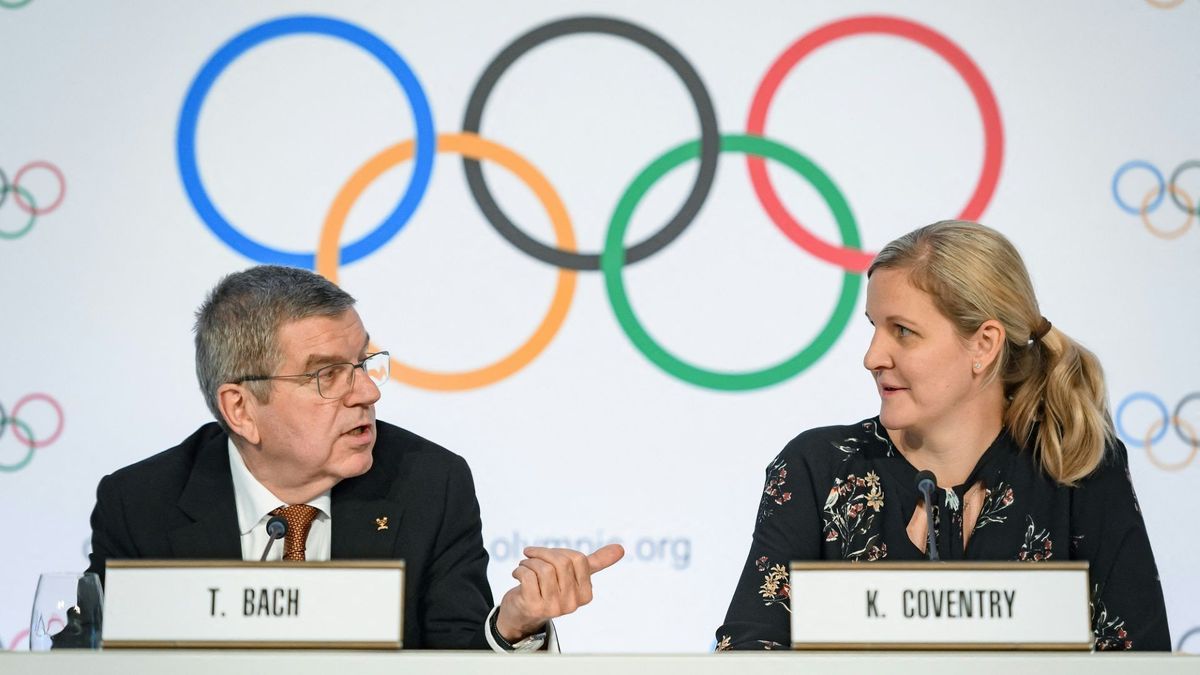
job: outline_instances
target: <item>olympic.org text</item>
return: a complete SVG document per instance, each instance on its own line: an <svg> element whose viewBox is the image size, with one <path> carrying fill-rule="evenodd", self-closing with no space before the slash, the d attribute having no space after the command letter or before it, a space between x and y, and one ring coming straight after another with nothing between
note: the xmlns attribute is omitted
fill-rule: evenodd
<svg viewBox="0 0 1200 675"><path fill-rule="evenodd" d="M570 548L588 554L607 544L620 543L626 550L625 561L654 564L665 564L676 570L684 570L689 567L692 553L692 543L690 537L669 535L642 535L631 537L608 535L601 530L589 535L570 536L566 535L527 535L514 531L509 534L491 538L487 543L487 550L492 561L504 562L518 561L524 557L522 552L525 547L532 546L555 548Z"/></svg>

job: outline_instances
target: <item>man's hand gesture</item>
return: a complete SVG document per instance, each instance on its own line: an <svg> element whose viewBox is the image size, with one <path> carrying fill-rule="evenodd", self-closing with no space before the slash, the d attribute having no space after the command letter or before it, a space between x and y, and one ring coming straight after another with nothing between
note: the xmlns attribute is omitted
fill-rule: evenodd
<svg viewBox="0 0 1200 675"><path fill-rule="evenodd" d="M520 583L504 595L497 616L496 628L508 642L513 643L543 630L547 620L568 614L593 600L591 575L612 565L623 557L624 549L618 544L609 544L588 555L570 549L527 547L523 552L527 559L522 560L511 575Z"/></svg>

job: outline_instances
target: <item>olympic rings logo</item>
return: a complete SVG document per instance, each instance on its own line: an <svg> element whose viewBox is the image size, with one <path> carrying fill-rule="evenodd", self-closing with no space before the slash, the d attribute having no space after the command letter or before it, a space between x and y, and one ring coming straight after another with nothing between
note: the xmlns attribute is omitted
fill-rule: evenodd
<svg viewBox="0 0 1200 675"><path fill-rule="evenodd" d="M455 372L431 371L392 360L392 379L431 390L466 390L494 384L525 367L543 351L561 327L573 299L578 272L601 272L615 317L636 348L663 372L695 385L720 390L748 390L773 385L793 377L815 363L830 349L849 322L872 254L863 250L857 223L847 201L832 179L812 159L764 134L769 107L784 77L809 54L844 37L867 34L899 37L929 49L947 61L968 86L983 120L985 148L982 171L960 218L978 220L995 192L1003 156L1003 132L997 103L985 76L961 48L933 29L909 20L885 16L861 16L834 21L799 38L768 68L753 97L745 133L721 133L708 89L688 59L661 36L622 19L590 16L560 19L534 28L504 47L485 68L469 96L460 133L436 133L428 99L412 68L395 50L367 30L342 20L315 16L289 16L254 25L226 42L203 65L186 93L179 117L176 145L178 167L186 194L201 220L223 243L256 262L283 264L313 269L337 284L340 266L355 263L388 243L412 218L427 189L437 153L461 155L469 190L487 222L507 241L527 255L558 268L556 287L547 312L529 339L501 359L478 369ZM196 160L196 131L203 102L221 73L243 53L272 39L299 34L333 37L364 50L384 65L410 104L416 137L385 148L357 169L337 193L325 217L316 249L310 252L281 251L244 235L221 214L203 185ZM674 355L652 338L630 306L624 283L623 268L645 260L671 243L693 222L711 191L721 154L744 154L755 194L774 224L800 248L842 270L842 287L828 321L812 342L781 362L759 370L736 372L703 369ZM570 215L550 181L517 151L479 136L486 103L502 75L527 52L551 40L578 34L599 34L628 41L660 57L681 80L693 104L700 128L699 139L670 148L644 166L617 201L601 251L579 252ZM484 177L480 162L489 161L517 176L533 192L551 221L556 245L549 246L530 237L500 209ZM785 209L767 175L765 159L781 163L813 185L834 216L840 241L832 244L817 237ZM693 161L700 165L686 200L657 232L627 247L624 236L637 205L653 185L676 168ZM374 180L390 168L409 160L414 164L408 184L390 213L365 236L343 245L340 239L349 211Z"/></svg>
<svg viewBox="0 0 1200 675"><path fill-rule="evenodd" d="M1165 471L1181 471L1190 465L1200 450L1200 431L1184 417L1183 410L1189 403L1200 400L1200 390L1183 396L1170 414L1162 399L1153 394L1145 392L1136 392L1129 395L1121 402L1117 409L1115 423L1119 437L1132 447L1145 448L1148 458L1152 464ZM1139 401L1150 403L1156 410L1158 415L1148 426L1144 432L1137 434L1129 433L1124 423L1127 408L1132 404ZM1172 428L1175 434L1190 450L1185 459L1175 462L1165 462L1156 455L1153 446L1160 443L1168 432Z"/></svg>
<svg viewBox="0 0 1200 675"><path fill-rule="evenodd" d="M11 195L13 205L27 216L23 225L16 230L8 231L0 228L0 239L17 240L30 232L38 216L49 214L60 206L66 196L66 182L62 171L50 162L39 160L28 163L19 169L10 182L7 174L0 168L0 208L5 207ZM21 185L21 180L27 176L31 171L39 169L50 173L58 183L58 190L55 198L39 206L30 191Z"/></svg>
<svg viewBox="0 0 1200 675"><path fill-rule="evenodd" d="M26 448L25 457L13 464L0 463L0 473L13 473L22 469L32 461L35 451L53 444L62 434L65 423L65 416L62 408L58 401L44 393L32 393L21 398L13 407L10 415L0 403L0 441L9 431L15 439ZM20 418L21 411L29 402L40 401L49 404L57 418L57 423L51 432L44 437L36 437L30 425Z"/></svg>
<svg viewBox="0 0 1200 675"><path fill-rule="evenodd" d="M25 628L14 635L14 636L9 642L7 648L8 651L17 651L19 647L25 646L25 641L27 640L29 633L29 629Z"/></svg>
<svg viewBox="0 0 1200 675"><path fill-rule="evenodd" d="M14 635L7 647L8 651L17 651L22 647L28 648L28 639L30 636L30 628L25 628ZM44 629L45 634L51 634L55 632L56 627L61 631L66 625L64 619L57 616L53 616L47 622ZM0 647L2 647L2 642L0 642Z"/></svg>
<svg viewBox="0 0 1200 675"><path fill-rule="evenodd" d="M1168 180L1164 180L1163 174L1155 165L1143 160L1132 160L1120 166L1114 174L1111 185L1111 191L1117 206L1130 215L1140 216L1143 224L1150 233L1157 237L1168 240L1177 238L1185 233L1191 226L1194 218L1200 214L1200 206L1179 184L1179 177L1190 169L1200 168L1200 160L1189 160L1182 163L1172 172ZM1138 169L1151 173L1157 184L1145 194L1138 205L1131 205L1120 196L1118 188L1122 178L1130 171ZM1184 223L1168 230L1162 229L1151 222L1149 215L1157 210L1168 194L1173 203L1184 215Z"/></svg>
<svg viewBox="0 0 1200 675"><path fill-rule="evenodd" d="M1178 652L1193 654L1200 654L1200 626L1196 626L1185 632L1179 640L1175 651ZM1189 641L1194 642L1194 645L1188 645ZM1197 639L1192 641L1193 636Z"/></svg>

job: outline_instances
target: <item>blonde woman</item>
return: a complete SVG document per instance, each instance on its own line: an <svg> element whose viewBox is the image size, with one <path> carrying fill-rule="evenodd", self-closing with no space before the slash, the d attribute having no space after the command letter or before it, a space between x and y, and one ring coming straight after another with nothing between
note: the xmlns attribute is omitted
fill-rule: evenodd
<svg viewBox="0 0 1200 675"><path fill-rule="evenodd" d="M881 396L879 416L855 424L814 429L798 435L769 465L750 552L723 625L717 630L718 649L772 649L790 644L787 569L791 560L926 560L931 539L942 560L1087 560L1090 564L1093 627L1096 649L1171 649L1164 604L1152 551L1129 476L1126 450L1113 433L1098 359L1042 317L1027 271L1015 247L999 233L976 223L945 221L916 230L887 245L869 267L866 313L875 330L863 360ZM931 524L914 478L926 469L936 475Z"/></svg>

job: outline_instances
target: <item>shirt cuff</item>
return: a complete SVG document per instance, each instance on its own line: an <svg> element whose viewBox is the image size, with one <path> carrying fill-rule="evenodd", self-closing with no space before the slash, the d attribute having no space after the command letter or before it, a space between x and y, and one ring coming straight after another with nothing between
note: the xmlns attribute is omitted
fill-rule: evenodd
<svg viewBox="0 0 1200 675"><path fill-rule="evenodd" d="M493 617L499 609L499 604L489 612L485 619L484 628L485 637L489 645L494 652L510 654L511 653L526 653L544 650L550 653L560 653L557 633L551 620L546 623L544 636L535 637L520 641L511 649L507 648L497 641L492 631L492 623Z"/></svg>

